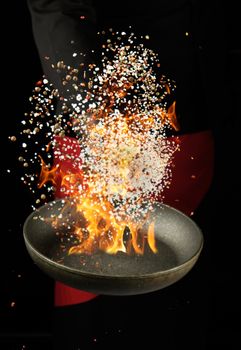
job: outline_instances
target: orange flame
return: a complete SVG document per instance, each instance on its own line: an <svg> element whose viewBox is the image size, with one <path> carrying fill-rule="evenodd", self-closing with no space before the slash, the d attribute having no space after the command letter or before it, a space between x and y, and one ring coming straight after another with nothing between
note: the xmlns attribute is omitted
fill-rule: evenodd
<svg viewBox="0 0 241 350"><path fill-rule="evenodd" d="M74 198L75 211L84 217L86 224L78 225L74 226L74 233L79 243L69 249L69 254L78 253L90 254L99 249L111 254L115 254L120 251L127 253L131 253L132 247L135 253L140 254L144 254L145 242L147 241L151 250L156 254L157 251L154 234L154 223L151 223L147 231L143 229L147 218L143 219L141 223L128 222L125 220L118 219L112 214L113 208L110 202L106 200L100 201L91 195L91 186L87 186L83 189L85 193L80 193L78 185L83 183L83 178L81 174L65 173L59 164L49 168L41 157L41 164L42 168L40 174L38 187L41 188L45 183L49 182L54 185L57 185L64 189L64 194L71 198ZM61 221L56 217L51 221L54 227L61 225ZM125 241L124 236L127 229L129 232L129 238ZM64 206L62 218L66 209ZM70 204L67 202L66 207Z"/></svg>
<svg viewBox="0 0 241 350"><path fill-rule="evenodd" d="M39 177L38 187L39 189L43 187L44 184L49 182L53 185L56 186L57 184L57 179L59 175L59 165L55 166L50 169L44 161L41 156L39 156L41 160L41 171Z"/></svg>
<svg viewBox="0 0 241 350"><path fill-rule="evenodd" d="M102 250L110 254L115 254L120 251L130 253L133 249L136 254L144 254L146 241L151 250L155 253L157 252L154 229L154 222L150 223L148 228L145 228L147 221L147 217L138 223L114 216L112 204L106 198L105 193L101 194L101 200L95 196L90 183L84 183L84 176L82 170L74 171L71 170L71 161L68 163L70 167L65 168L61 162L49 169L41 157L41 169L38 186L40 189L45 183L49 182L58 188L62 188L62 194L66 196L74 199L77 212L81 214L84 218L85 224L75 225L74 229L74 233L78 240L78 244L69 248L69 254L78 253L90 254L98 249ZM170 124L175 130L179 129L175 111L176 102L174 101L167 111L159 107L155 108L151 116L131 115L127 112L125 117L121 116L116 118L116 124L111 125L111 135L121 134L124 138L128 137L128 129L140 130L140 142L142 128L146 131L151 130L157 117L164 124ZM103 107L93 113L92 123L87 126L87 131L90 138L93 137L92 144L95 145L95 135L97 134L106 138L105 129L100 127L102 125L94 122L100 119L108 120L109 115L114 104L116 96L123 97L131 87L131 83L125 83L124 87L114 92L107 86L109 100L104 103ZM126 181L129 168L129 164L134 156L138 145L135 144L135 140L131 140L125 150L120 149L116 157L120 174L123 181L119 184L112 184L112 193L124 193L129 190ZM98 174L93 174L93 183L97 180ZM137 177L140 175L137 171L134 175ZM171 93L167 85L167 93ZM55 219L54 225L58 225L58 223ZM128 239L125 234L128 230Z"/></svg>
<svg viewBox="0 0 241 350"><path fill-rule="evenodd" d="M176 105L176 101L175 100L169 108L168 107L167 116L168 120L172 128L176 131L178 131L180 128L179 124L176 117L176 108L175 110Z"/></svg>

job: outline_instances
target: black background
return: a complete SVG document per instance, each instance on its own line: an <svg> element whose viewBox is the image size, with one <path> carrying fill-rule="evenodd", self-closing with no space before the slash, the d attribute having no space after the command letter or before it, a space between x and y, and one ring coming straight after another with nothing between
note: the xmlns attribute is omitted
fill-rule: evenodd
<svg viewBox="0 0 241 350"><path fill-rule="evenodd" d="M54 282L37 269L27 254L22 237L22 228L25 218L31 211L32 198L21 182L17 159L18 155L17 145L9 141L8 136L18 135L19 125L28 106L28 99L35 83L41 77L42 72L32 35L30 18L25 1L17 1L3 6L1 23L1 81L2 88L1 111L1 187L2 201L1 216L2 228L1 232L0 331L0 348L4 350L37 349L86 349L121 346L130 347L146 345L162 349L176 349L182 346L186 349L210 349L222 345L229 349L237 349L240 340L236 318L240 313L238 261L240 253L239 238L240 231L239 202L240 175L237 169L240 162L239 146L240 90L240 76L238 71L240 64L240 43L238 43L238 12L231 0L225 6L226 11L225 36L224 40L227 44L225 56L225 71L221 72L226 101L225 106L213 89L213 102L220 114L220 128L215 129L216 153L216 167L214 181L209 193L193 218L202 228L205 238L205 246L199 262L189 274L176 284L158 292L134 297L113 297L101 296L85 304L62 308L53 308L53 292Z"/></svg>

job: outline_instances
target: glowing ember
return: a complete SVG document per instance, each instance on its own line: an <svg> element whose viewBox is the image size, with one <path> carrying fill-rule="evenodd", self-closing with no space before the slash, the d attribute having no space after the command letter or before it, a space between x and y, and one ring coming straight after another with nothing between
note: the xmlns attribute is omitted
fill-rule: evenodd
<svg viewBox="0 0 241 350"><path fill-rule="evenodd" d="M133 250L138 254L144 254L145 241L153 252L157 251L154 234L155 223L151 222L146 228L147 220L156 198L171 181L170 163L177 144L169 141L165 135L168 128L178 129L175 111L175 101L170 100L171 93L174 88L169 80L163 76L158 80L155 70L160 66L156 55L142 44L134 44L135 40L133 34L128 37L122 32L123 41L114 42L109 39L103 47L101 68L93 64L86 67L81 65L78 69L65 66L64 62L58 62L56 69L65 75L63 85L67 91L75 91L68 99L64 97L48 83L46 78L36 84L33 95L30 99L33 109L22 123L24 127L22 131L23 139L22 144L23 152L18 159L24 167L40 162L41 168L40 175L25 174L23 181L35 192L34 182L42 192L37 203L43 203L56 188L60 188L61 194L72 199L70 203L82 217L82 224L76 223L74 233L78 242L70 248L69 253L91 253L98 249L113 254L119 251L126 252ZM62 114L54 115L56 101L61 107ZM60 224L56 216L51 222L57 229ZM38 147L33 156L29 157L30 148ZM86 79L86 71L91 78ZM47 140L43 146L43 137ZM125 241L126 232L129 238Z"/></svg>

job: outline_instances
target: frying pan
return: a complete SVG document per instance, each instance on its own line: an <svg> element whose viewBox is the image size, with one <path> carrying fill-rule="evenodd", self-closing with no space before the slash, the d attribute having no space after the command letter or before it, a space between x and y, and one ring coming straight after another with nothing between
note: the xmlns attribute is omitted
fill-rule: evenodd
<svg viewBox="0 0 241 350"><path fill-rule="evenodd" d="M39 268L54 279L72 287L98 294L117 295L130 295L147 293L164 288L178 281L190 271L197 261L203 246L203 234L194 221L181 212L169 206L162 204L155 206L152 215L155 219L155 235L158 252L155 254L146 248L143 255L134 254L129 255L122 252L112 255L99 251L90 255L82 254L68 254L68 245L71 235L66 231L71 230L71 222L68 228L64 227L61 233L57 232L49 222L51 217L58 215L66 204L65 200L57 200L47 203L29 215L24 224L23 231L26 247L31 257Z"/></svg>

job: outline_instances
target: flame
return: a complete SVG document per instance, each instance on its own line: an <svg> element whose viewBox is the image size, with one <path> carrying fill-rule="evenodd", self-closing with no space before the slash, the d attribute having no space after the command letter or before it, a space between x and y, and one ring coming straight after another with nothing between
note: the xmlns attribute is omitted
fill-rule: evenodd
<svg viewBox="0 0 241 350"><path fill-rule="evenodd" d="M149 225L148 230L148 238L147 236L148 243L152 251L155 253L157 252L156 241L155 243L154 227L155 223L153 222Z"/></svg>
<svg viewBox="0 0 241 350"><path fill-rule="evenodd" d="M73 230L78 242L69 249L69 254L90 254L99 249L110 254L121 252L129 253L133 251L137 254L143 254L147 243L152 252L157 253L155 238L155 221L148 224L148 214L137 222L125 214L125 205L120 215L115 215L115 208L108 195L124 197L127 193L133 191L130 180L134 178L138 179L142 175L137 163L136 167L132 166L133 162L138 156L147 136L156 125L157 119L161 125L170 125L174 130L179 130L176 114L176 102L174 101L167 110L158 105L154 106L150 113L145 114L137 113L133 102L131 108L124 111L115 111L116 100L124 98L133 87L133 83L123 80L119 86L112 76L109 81L104 82L98 91L99 96L108 96L100 107L92 110L86 110L91 117L90 123L85 126L92 154L98 153L101 141L105 139L105 146L112 154L115 161L109 164L109 168L114 167L107 187L102 180L94 164L91 174L86 175L79 163L75 169L71 165L71 161L67 162L70 167L64 168L60 162L49 169L41 157L41 169L38 186L40 188L49 181L53 186L60 187L64 196L74 199L75 211L84 217L81 224L74 223ZM78 119L73 118L72 123L78 127ZM170 95L170 88L166 83L166 93ZM108 167L108 152L105 160ZM58 225L58 220L54 220L54 225ZM100 190L96 184L101 184ZM134 132L135 137L131 137ZM104 154L106 149L102 149Z"/></svg>
<svg viewBox="0 0 241 350"><path fill-rule="evenodd" d="M114 209L113 204L108 201L106 193L109 190L113 195L117 193L123 196L130 190L130 185L128 179L130 175L131 163L138 153L143 140L143 133L134 138L129 137L129 131L135 124L140 123L144 129L151 129L154 117L145 118L143 121L140 116L134 115L128 118L116 118L116 122L111 125L112 130L106 136L105 129L105 124L98 123L98 124L93 123L89 131L93 146L93 152L99 137L105 136L106 143L111 142L116 138L120 145L113 150L114 159L116 159L116 168L118 173L119 183L109 183L109 189L102 187L102 192L100 196L96 196L94 184L101 180L98 172L91 175L91 179L86 180L81 167L71 168L71 162L67 162L69 166L67 167L62 166L60 161L51 168L47 165L41 157L41 169L38 186L39 188L43 187L45 183L49 182L54 186L60 187L64 195L73 199L76 212L81 214L84 218L85 224L75 224L73 229L78 243L69 249L69 254L90 254L94 252L98 249L110 254L115 254L119 252L129 253L133 251L137 254L144 254L146 242L153 253L157 252L154 229L155 223L151 222L147 228L148 214L139 223L128 220L123 216L114 215ZM176 130L175 101L169 108L167 112L160 108L156 110L156 114L164 123L167 119ZM137 168L132 176L139 177L140 175ZM54 219L54 225L58 227L58 219ZM125 237L128 230L128 238Z"/></svg>
<svg viewBox="0 0 241 350"><path fill-rule="evenodd" d="M175 100L169 108L168 107L167 116L168 120L172 128L176 131L178 131L180 128L179 124L176 117L176 102Z"/></svg>
<svg viewBox="0 0 241 350"><path fill-rule="evenodd" d="M46 183L50 182L52 185L57 186L57 180L59 173L59 167L58 165L51 168L46 164L41 156L39 156L41 160L41 171L39 177L38 187L39 189L43 187Z"/></svg>
<svg viewBox="0 0 241 350"><path fill-rule="evenodd" d="M69 249L69 254L79 253L90 254L99 249L110 254L115 254L120 251L121 252L130 253L133 249L136 254L144 254L145 242L148 242L150 248L155 254L157 251L154 234L154 223L150 224L148 229L143 229L148 217L145 218L139 223L130 222L116 217L113 213L113 207L111 203L104 199L101 201L92 194L92 187L90 183L88 186L83 186L83 175L79 173L69 173L69 169L65 173L59 164L49 168L41 157L41 169L38 187L43 187L45 183L49 182L53 185L57 185L64 189L64 194L70 198L74 198L74 203L75 211L84 217L86 225L74 225L74 233L79 243ZM120 170L124 179L128 166L128 158L120 159ZM52 219L52 224L55 228L61 225L61 221L58 217ZM129 234L126 243L124 237L127 230ZM66 207L64 207L61 217L65 217ZM113 188L113 192L127 189ZM65 206L71 205L69 200ZM80 191L80 186L83 192Z"/></svg>
<svg viewBox="0 0 241 350"><path fill-rule="evenodd" d="M110 203L106 202L104 207L100 203L93 205L92 201L88 198L83 201L76 204L77 212L81 212L87 220L86 228L88 231L88 235L87 239L83 239L85 228L77 227L75 233L81 243L69 249L69 254L76 253L85 253L87 254L92 253L95 248L102 250L110 254L115 254L120 251L125 253L130 252L132 247L134 249L135 253L140 254L144 253L145 242L147 241L151 250L156 254L157 251L154 234L154 222L150 223L146 238L143 228L146 219L142 221L142 223L127 222L124 220L118 220L115 216L110 214L112 209ZM129 237L125 244L124 234L127 229L129 232ZM141 235L141 230L143 231Z"/></svg>

